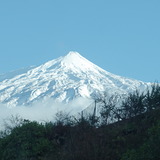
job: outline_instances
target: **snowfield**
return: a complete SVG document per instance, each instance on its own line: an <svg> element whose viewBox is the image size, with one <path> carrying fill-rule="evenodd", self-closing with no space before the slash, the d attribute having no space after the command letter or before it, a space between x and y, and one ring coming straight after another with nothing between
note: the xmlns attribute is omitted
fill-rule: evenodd
<svg viewBox="0 0 160 160"><path fill-rule="evenodd" d="M141 81L130 79L115 75L104 70L86 59L76 52L69 52L66 56L55 59L45 63L37 67L32 66L27 68L1 75L0 76L0 129L3 128L3 120L17 115L25 119L40 121L41 122L54 120L56 113L61 111L71 115L78 116L81 111L86 114L93 114L95 105L94 101L95 95L100 95L105 92L109 97L114 94L125 95L138 89L142 91L148 87L151 83L145 83ZM97 112L99 112L100 108L97 108Z"/></svg>
<svg viewBox="0 0 160 160"><path fill-rule="evenodd" d="M52 99L58 102L68 103L73 100L79 97L87 98L89 99L98 92L102 92L106 91L110 95L115 93L122 94L126 94L133 91L137 89L141 89L142 90L146 89L149 83L145 83L141 81L130 79L115 75L104 70L86 59L76 52L69 52L66 56L55 59L45 63L37 67L30 67L21 71L17 72L13 72L5 75L0 75L0 102L7 105L11 107L16 106L23 106L30 105L41 100L42 102L48 99Z"/></svg>

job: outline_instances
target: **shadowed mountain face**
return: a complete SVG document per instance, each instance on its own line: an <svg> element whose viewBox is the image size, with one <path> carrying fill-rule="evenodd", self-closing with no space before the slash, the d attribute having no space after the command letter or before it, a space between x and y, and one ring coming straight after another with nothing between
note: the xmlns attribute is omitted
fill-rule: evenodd
<svg viewBox="0 0 160 160"><path fill-rule="evenodd" d="M122 94L126 94L135 90L138 89L144 90L149 84L144 82L130 79L115 75L104 70L94 64L86 59L76 52L69 52L66 56L47 62L37 67L29 68L19 72L12 72L5 75L0 75L0 102L5 103L11 106L26 105L31 104L39 100L44 100L50 98L52 98L59 102L63 102L66 103L78 97L90 98L98 92L102 92L106 91L110 95L115 93Z"/></svg>

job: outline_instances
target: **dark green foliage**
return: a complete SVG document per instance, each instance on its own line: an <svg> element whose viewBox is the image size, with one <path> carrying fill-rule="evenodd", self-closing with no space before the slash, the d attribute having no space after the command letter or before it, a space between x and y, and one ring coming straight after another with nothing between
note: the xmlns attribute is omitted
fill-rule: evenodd
<svg viewBox="0 0 160 160"><path fill-rule="evenodd" d="M160 159L160 154L159 150L160 146L160 120L158 120L157 124L149 129L148 130L148 135L147 133L148 138L145 140L143 144L138 147L138 149L133 149L129 150L123 155L122 160L144 160L142 159L149 160L156 160Z"/></svg>
<svg viewBox="0 0 160 160"><path fill-rule="evenodd" d="M149 112L152 110L156 109L160 109L160 86L158 84L154 84L150 90L149 88L146 94L145 102L143 103L145 103L146 111Z"/></svg>
<svg viewBox="0 0 160 160"><path fill-rule="evenodd" d="M106 125L112 122L113 120L114 122L115 115L114 117L115 111L114 113L117 102L117 96L111 96L111 98L110 96L107 100L106 97L102 97L102 99L99 99L99 102L102 108L100 113L101 115L101 123L105 125Z"/></svg>
<svg viewBox="0 0 160 160"><path fill-rule="evenodd" d="M52 124L54 123L39 124L36 122L28 122L20 126L13 129L10 135L8 135L0 139L0 160L31 160L72 160L106 160L121 159L121 157L132 156L131 153L137 152L137 148L143 146L145 152L149 148L144 148L143 144L148 143L152 144L150 149L155 148L151 153L156 151L155 145L159 146L159 140L155 143L158 138L159 133L160 135L159 124L157 127L157 121L160 120L160 110L150 113L146 118L145 114L125 120L112 124L99 126L98 128L90 124L87 118L80 119L73 125L64 124L60 123ZM149 142L145 141L149 138Z"/></svg>
<svg viewBox="0 0 160 160"><path fill-rule="evenodd" d="M48 153L55 148L56 150L56 146L54 146L53 143L55 142L49 141L49 139L47 137L47 131L46 133L47 128L43 125L39 124L36 122L29 122L25 123L21 126L15 127L11 132L11 134L5 137L1 140L1 146L3 146L1 149L1 159L4 160L23 160L34 159L38 160L41 159L42 156L47 156ZM50 145L53 145L51 148Z"/></svg>
<svg viewBox="0 0 160 160"><path fill-rule="evenodd" d="M144 94L137 92L130 94L123 102L121 107L117 108L116 106L117 100L115 97L110 97L107 102L106 99L99 100L100 104L102 104L102 109L100 117L96 117L95 114L87 117L81 116L81 118L77 119L66 114L58 113L54 123L51 122L43 124L36 122L14 118L10 121L15 125L6 125L7 129L1 133L0 140L0 160L156 160L160 159L160 154L159 150L160 146L160 108L159 104L160 100L160 86L154 85L151 89Z"/></svg>
<svg viewBox="0 0 160 160"><path fill-rule="evenodd" d="M128 97L122 102L121 111L121 115L122 119L127 119L141 114L144 113L145 109L144 102L145 95L143 93L141 94L137 91L134 93L130 93Z"/></svg>

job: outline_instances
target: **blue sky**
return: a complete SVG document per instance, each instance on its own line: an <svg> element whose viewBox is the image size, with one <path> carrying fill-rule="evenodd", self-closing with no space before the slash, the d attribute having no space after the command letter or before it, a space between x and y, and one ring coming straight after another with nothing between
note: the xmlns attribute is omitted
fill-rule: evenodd
<svg viewBox="0 0 160 160"><path fill-rule="evenodd" d="M139 80L153 82L156 80L160 82L160 1L158 0L76 0L5 0L0 0L0 73L2 73L32 65L38 65L50 60L57 58L66 54L70 51L78 51L83 56L104 69L115 74Z"/></svg>

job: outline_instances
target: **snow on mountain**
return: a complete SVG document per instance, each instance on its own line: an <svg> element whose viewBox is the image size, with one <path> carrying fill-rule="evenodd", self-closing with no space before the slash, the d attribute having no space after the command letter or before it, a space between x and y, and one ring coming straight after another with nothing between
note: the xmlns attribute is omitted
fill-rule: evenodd
<svg viewBox="0 0 160 160"><path fill-rule="evenodd" d="M86 59L76 52L69 52L66 56L55 59L41 65L40 66L27 69L11 74L0 76L0 102L12 106L28 105L38 101L38 100L42 100L53 99L58 102L62 102L66 103L78 97L91 98L95 93L105 91L109 94L114 94L115 92L121 94L125 94L133 91L137 89L141 89L142 90L146 88L148 84L141 81L130 79L115 75L104 70L99 67Z"/></svg>
<svg viewBox="0 0 160 160"><path fill-rule="evenodd" d="M36 66L30 66L32 67L28 67L16 70L8 72L9 73L0 74L0 82L6 79L10 79L16 76L17 75L25 73L30 69L32 69Z"/></svg>

